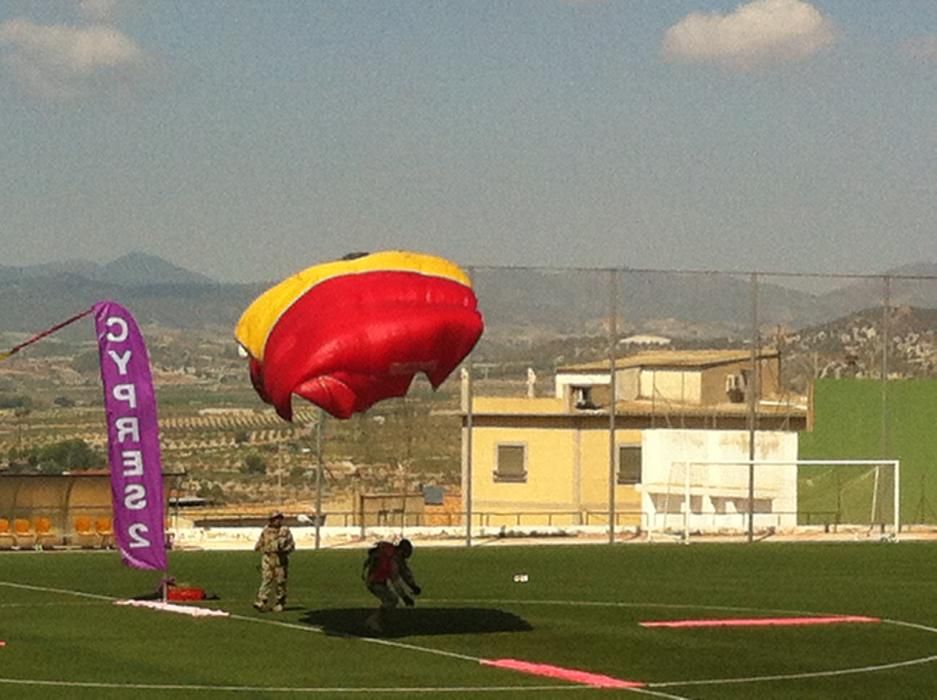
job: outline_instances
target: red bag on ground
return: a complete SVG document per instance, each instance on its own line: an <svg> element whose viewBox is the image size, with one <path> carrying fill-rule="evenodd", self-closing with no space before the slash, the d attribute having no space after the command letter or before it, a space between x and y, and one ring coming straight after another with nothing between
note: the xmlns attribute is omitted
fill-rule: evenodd
<svg viewBox="0 0 937 700"><path fill-rule="evenodd" d="M204 589L197 587L189 587L169 586L167 590L167 601L185 601L202 600L206 599L206 593Z"/></svg>

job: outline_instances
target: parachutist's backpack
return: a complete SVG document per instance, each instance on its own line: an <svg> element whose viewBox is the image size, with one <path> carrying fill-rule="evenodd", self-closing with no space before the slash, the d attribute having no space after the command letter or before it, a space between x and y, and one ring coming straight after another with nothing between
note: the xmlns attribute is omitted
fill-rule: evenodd
<svg viewBox="0 0 937 700"><path fill-rule="evenodd" d="M395 560L397 552L396 547L390 542L383 541L376 544L368 550L368 555L365 563L366 579L367 583L384 583L393 577Z"/></svg>

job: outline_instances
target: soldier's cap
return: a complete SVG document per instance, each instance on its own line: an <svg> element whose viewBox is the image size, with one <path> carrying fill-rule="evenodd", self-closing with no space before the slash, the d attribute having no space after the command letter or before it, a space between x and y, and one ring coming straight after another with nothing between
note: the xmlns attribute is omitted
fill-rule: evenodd
<svg viewBox="0 0 937 700"><path fill-rule="evenodd" d="M270 514L269 519L269 520L282 519L284 518L284 514L280 511L275 511Z"/></svg>

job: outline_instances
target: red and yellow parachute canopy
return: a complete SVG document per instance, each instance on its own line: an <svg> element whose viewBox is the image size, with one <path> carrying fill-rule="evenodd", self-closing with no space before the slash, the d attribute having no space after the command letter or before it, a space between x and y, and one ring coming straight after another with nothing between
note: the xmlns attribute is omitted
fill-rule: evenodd
<svg viewBox="0 0 937 700"><path fill-rule="evenodd" d="M386 251L346 258L314 266L285 279L254 300L240 318L235 331L236 339L250 356L250 376L256 392L286 420L292 420L291 394L298 394L338 418L347 418L386 398L405 395L416 373L423 372L436 389L469 353L483 332L483 320L468 276L454 264L442 258L413 252Z"/></svg>

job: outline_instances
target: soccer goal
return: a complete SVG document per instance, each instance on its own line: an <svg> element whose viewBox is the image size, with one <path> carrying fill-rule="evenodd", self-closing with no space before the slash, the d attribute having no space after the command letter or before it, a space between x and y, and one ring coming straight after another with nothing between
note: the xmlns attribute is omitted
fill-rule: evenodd
<svg viewBox="0 0 937 700"><path fill-rule="evenodd" d="M897 541L900 530L900 460L813 460L714 460L672 461L667 479L645 485L643 499L648 525L648 539L678 539L688 543L691 539L717 536L753 539L777 535L851 535L857 538Z"/></svg>

